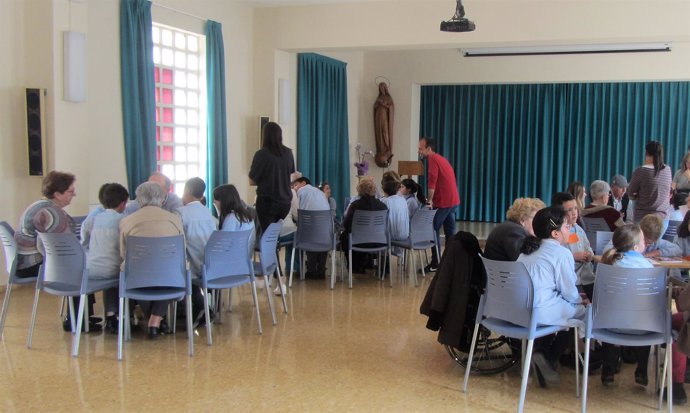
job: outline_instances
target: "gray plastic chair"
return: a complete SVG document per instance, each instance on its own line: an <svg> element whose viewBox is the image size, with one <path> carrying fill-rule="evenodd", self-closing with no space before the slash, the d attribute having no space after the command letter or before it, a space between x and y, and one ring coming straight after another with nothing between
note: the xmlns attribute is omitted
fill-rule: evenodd
<svg viewBox="0 0 690 413"><path fill-rule="evenodd" d="M204 304L207 320L210 320L208 309L208 289L225 289L237 287L248 283L251 285L252 295L256 313L259 334L263 334L256 288L254 268L252 261L248 253L248 247L253 230L244 231L214 231L207 242L205 250L205 258L200 278L192 280L195 284L200 285L204 293ZM212 322L206 323L208 345L212 344ZM267 296L272 309L272 304L269 290Z"/></svg>
<svg viewBox="0 0 690 413"><path fill-rule="evenodd" d="M44 248L44 261L40 268L36 286L28 338L26 347L31 348L40 291L59 296L70 298L70 312L71 320L75 320L74 315L73 297L81 295L76 324L72 321L72 330L75 335L73 340L72 355L77 358L81 334L81 327L85 322L87 295L100 291L117 287L119 282L118 278L108 279L89 279L86 264L86 256L82 246L76 236L71 233L39 233L38 237Z"/></svg>
<svg viewBox="0 0 690 413"><path fill-rule="evenodd" d="M391 243L388 222L388 209L384 210L371 211L365 210L355 210L353 216L351 229L348 238L349 281L349 288L351 289L353 285L352 266L352 251L370 252L387 252L387 259L392 267ZM380 244L377 246L365 247L361 244ZM380 268L385 269L385 261ZM334 280L333 277L331 289L333 288ZM392 286L392 276L391 278L391 288Z"/></svg>
<svg viewBox="0 0 690 413"><path fill-rule="evenodd" d="M123 322L127 321L127 337L130 338L129 323L129 299L149 301L162 301L186 299L186 314L189 357L194 355L194 347L192 325L191 274L186 267L186 254L183 234L163 237L145 237L127 236L124 269L120 274L119 297L118 360L122 360L123 340Z"/></svg>
<svg viewBox="0 0 690 413"><path fill-rule="evenodd" d="M437 210L433 210L428 208L421 208L412 216L410 224L410 234L407 240L391 240L392 246L400 247L406 250L403 261L406 266L407 262L407 254L409 249L412 260L412 267L415 285L418 286L417 273L414 256L414 251L425 251L430 248L436 248L438 253L438 247L436 243L436 235L433 226L433 220ZM423 276L425 276L424 269L424 265L420 254L420 265Z"/></svg>
<svg viewBox="0 0 690 413"><path fill-rule="evenodd" d="M682 221L671 220L668 222L668 226L665 232L662 237L665 241L666 240L670 242L673 242L675 237L677 234L678 228Z"/></svg>
<svg viewBox="0 0 690 413"><path fill-rule="evenodd" d="M665 373L662 379L661 388L668 383L668 410L672 411L671 361L672 347L670 303L666 287L666 269L661 267L651 268L624 268L599 263L595 278L593 304L588 306L585 328L585 352L584 371L588 371L590 351L589 344L592 339L618 345L633 346L641 346L666 344L666 355L663 368ZM582 412L586 412L588 378L585 373L583 383ZM662 395L660 391L658 409L662 407ZM635 330L632 335L625 330Z"/></svg>
<svg viewBox="0 0 690 413"><path fill-rule="evenodd" d="M270 303L272 303L270 280L273 274L277 274L278 286L283 292L283 286L282 281L279 275L279 264L277 250L278 239L284 222L281 219L280 221L269 225L262 235L259 246L259 261L253 263L254 267L255 275L263 275L265 279L267 295ZM282 301L285 314L289 313L285 294L281 294ZM276 323L276 319L272 304L271 308L274 326Z"/></svg>
<svg viewBox="0 0 690 413"><path fill-rule="evenodd" d="M14 238L14 231L10 225L3 220L0 224L0 240L2 241L5 258L6 270L9 276L6 287L5 296L0 314L0 337L2 337L4 331L4 327L7 315L12 290L14 285L28 285L35 284L37 279L38 275L31 277L16 277L17 255L17 247Z"/></svg>
<svg viewBox="0 0 690 413"><path fill-rule="evenodd" d="M582 221L584 226L583 230L584 229L589 241L590 245L593 249L596 244L596 234L598 231L611 232L611 229L607 223L604 218L582 217Z"/></svg>
<svg viewBox="0 0 690 413"><path fill-rule="evenodd" d="M589 243L596 255L601 255L606 251L606 246L610 244L613 236L613 232L609 231L597 231L594 235L594 243Z"/></svg>
<svg viewBox="0 0 690 413"><path fill-rule="evenodd" d="M313 211L299 209L298 216L297 229L294 236L293 243L293 249L291 257L290 269L294 268L295 251L300 251L300 279L304 279L304 263L302 257L302 252L331 252L331 288L333 288L336 274L335 264L336 242L333 220L330 209L323 211ZM289 277L288 287L292 287L292 271Z"/></svg>
<svg viewBox="0 0 690 413"><path fill-rule="evenodd" d="M464 377L463 392L466 392L480 324L496 334L524 340L528 340L526 349L523 353L522 375L518 408L518 413L523 411L534 340L541 337L569 328L564 326L537 325L537 320L533 312L533 302L534 296L532 280L524 264L520 262L510 262L494 261L481 257L485 267L487 275L486 289L480 300L471 346ZM576 395L579 395L579 365L577 357L575 362L576 376ZM575 354L579 354L578 349L576 328L575 337Z"/></svg>

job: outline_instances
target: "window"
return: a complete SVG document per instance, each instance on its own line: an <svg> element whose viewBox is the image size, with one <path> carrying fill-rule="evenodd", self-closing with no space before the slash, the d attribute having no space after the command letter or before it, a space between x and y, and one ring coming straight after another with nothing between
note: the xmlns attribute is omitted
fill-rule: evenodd
<svg viewBox="0 0 690 413"><path fill-rule="evenodd" d="M207 181L206 160L207 141L206 134L206 79L205 56L205 36L154 23L152 28L156 110L156 132L157 150L156 154L158 170L170 178L173 183L173 190L178 196L182 196L185 182L190 178L198 176Z"/></svg>

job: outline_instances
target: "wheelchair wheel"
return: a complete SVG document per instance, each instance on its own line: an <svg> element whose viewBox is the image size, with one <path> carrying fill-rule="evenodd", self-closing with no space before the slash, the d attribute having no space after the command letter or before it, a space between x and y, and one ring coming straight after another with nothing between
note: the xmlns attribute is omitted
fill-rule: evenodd
<svg viewBox="0 0 690 413"><path fill-rule="evenodd" d="M520 356L520 346L519 341L514 341L502 336L496 336L482 326L477 336L477 341L471 367L473 373L490 375L497 374L506 370L518 363ZM469 354L449 345L445 345L447 351L451 358L462 367L466 367Z"/></svg>

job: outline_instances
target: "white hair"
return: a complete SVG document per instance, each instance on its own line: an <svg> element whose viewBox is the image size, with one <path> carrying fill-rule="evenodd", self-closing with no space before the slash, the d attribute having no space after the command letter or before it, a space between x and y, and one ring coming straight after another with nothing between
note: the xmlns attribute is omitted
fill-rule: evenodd
<svg viewBox="0 0 690 413"><path fill-rule="evenodd" d="M136 199L141 207L149 206L153 206L162 207L163 203L166 199L166 195L163 189L157 183L151 182L145 182L138 186L136 190Z"/></svg>

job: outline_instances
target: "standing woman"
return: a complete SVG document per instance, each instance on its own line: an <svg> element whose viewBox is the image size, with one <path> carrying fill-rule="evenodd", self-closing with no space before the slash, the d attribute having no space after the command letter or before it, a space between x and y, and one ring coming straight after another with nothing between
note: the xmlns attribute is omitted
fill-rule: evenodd
<svg viewBox="0 0 690 413"><path fill-rule="evenodd" d="M681 162L679 170L674 174L672 185L672 189L678 192L690 192L690 152L686 153Z"/></svg>
<svg viewBox="0 0 690 413"><path fill-rule="evenodd" d="M645 147L645 163L634 171L628 188L629 199L635 200L633 217L635 222L640 222L643 217L650 214L655 214L665 218L669 207L669 197L672 181L672 174L670 166L664 164L662 144L656 141L651 141Z"/></svg>
<svg viewBox="0 0 690 413"><path fill-rule="evenodd" d="M269 122L264 126L262 140L262 148L255 153L249 173L250 185L257 185L256 209L257 216L263 232L270 224L281 220L288 214L292 197L290 176L295 170L294 157L291 149L283 145L282 129L276 122Z"/></svg>

